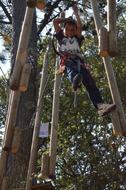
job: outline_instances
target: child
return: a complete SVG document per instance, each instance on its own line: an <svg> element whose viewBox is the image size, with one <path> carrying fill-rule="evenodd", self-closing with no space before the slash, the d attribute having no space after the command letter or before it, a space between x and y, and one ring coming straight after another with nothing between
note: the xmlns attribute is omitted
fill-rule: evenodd
<svg viewBox="0 0 126 190"><path fill-rule="evenodd" d="M54 20L54 26L56 33L56 37L58 41L59 45L59 51L61 55L61 65L66 67L65 68L69 78L75 91L79 88L81 83L85 86L89 94L91 100L96 109L98 109L98 112L100 116L104 116L112 111L116 108L116 104L104 104L100 94L99 90L96 85L96 84L89 71L86 67L84 62L81 57L80 50L81 43L83 39L82 34L81 36L82 31L81 22L78 12L78 8L74 3L73 7L73 11L77 21L74 20L69 18L65 19L61 18L58 18ZM60 24L61 24L64 23L64 32L61 28Z"/></svg>

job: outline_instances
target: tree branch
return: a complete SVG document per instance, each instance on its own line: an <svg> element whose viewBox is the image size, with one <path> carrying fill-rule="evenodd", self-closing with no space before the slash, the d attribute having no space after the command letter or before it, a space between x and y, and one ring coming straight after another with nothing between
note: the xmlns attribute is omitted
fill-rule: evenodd
<svg viewBox="0 0 126 190"><path fill-rule="evenodd" d="M47 24L48 24L51 16L55 8L57 8L57 3L58 5L61 1L62 0L57 0L54 4L50 6L50 9L48 13L46 13L44 19L42 21L41 25L39 27L37 35L38 33L38 37L39 35L46 25Z"/></svg>
<svg viewBox="0 0 126 190"><path fill-rule="evenodd" d="M0 20L0 24L13 24L10 22L4 21Z"/></svg>
<svg viewBox="0 0 126 190"><path fill-rule="evenodd" d="M10 24L12 23L12 18L7 9L5 5L0 1L0 5L2 8L9 21L10 22L6 22L2 21L1 23Z"/></svg>

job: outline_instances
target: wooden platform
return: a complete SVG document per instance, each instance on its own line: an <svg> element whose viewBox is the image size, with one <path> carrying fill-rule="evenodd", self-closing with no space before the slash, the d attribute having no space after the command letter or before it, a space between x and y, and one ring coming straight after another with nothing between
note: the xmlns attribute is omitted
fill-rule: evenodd
<svg viewBox="0 0 126 190"><path fill-rule="evenodd" d="M51 183L42 183L44 184L40 184L34 185L32 186L32 190L55 190Z"/></svg>

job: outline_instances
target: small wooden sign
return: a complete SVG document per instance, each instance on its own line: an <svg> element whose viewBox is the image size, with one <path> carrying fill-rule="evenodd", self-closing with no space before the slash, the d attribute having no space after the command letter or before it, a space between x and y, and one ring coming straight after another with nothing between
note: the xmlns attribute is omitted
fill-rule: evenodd
<svg viewBox="0 0 126 190"><path fill-rule="evenodd" d="M39 137L41 138L45 138L49 136L49 123L41 123L39 133Z"/></svg>

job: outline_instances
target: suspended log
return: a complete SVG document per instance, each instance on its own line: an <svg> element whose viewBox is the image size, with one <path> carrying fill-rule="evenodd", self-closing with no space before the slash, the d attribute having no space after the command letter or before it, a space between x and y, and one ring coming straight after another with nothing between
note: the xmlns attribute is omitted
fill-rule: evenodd
<svg viewBox="0 0 126 190"><path fill-rule="evenodd" d="M3 179L1 190L8 190L9 184L9 177L5 176Z"/></svg>
<svg viewBox="0 0 126 190"><path fill-rule="evenodd" d="M10 79L10 88L13 90L17 90L19 89L19 85L21 74L22 68L23 70L23 66L26 62L27 56L27 51L29 39L31 30L33 17L34 11L34 9L31 9L27 7L26 10L24 21L22 27L20 36L19 40L19 44L17 52L16 59L14 67L13 72Z"/></svg>
<svg viewBox="0 0 126 190"><path fill-rule="evenodd" d="M115 103L117 108L117 112L113 112L112 117L112 121L115 120L113 123L114 127L114 133L117 134L121 134L125 135L126 133L126 122L124 113L120 96L117 84L114 73L113 68L110 62L110 58L108 57L103 57L104 66L105 68L107 77L110 90L113 102ZM94 16L94 20L96 27L98 38L99 36L99 29L102 28L102 25L100 17L98 8L98 4L97 0L91 0L91 3L93 11ZM116 114L115 116L113 115Z"/></svg>
<svg viewBox="0 0 126 190"><path fill-rule="evenodd" d="M113 134L116 136L123 136L121 124L119 119L116 118L118 118L118 114L116 110L115 111L111 113L111 117L113 126Z"/></svg>
<svg viewBox="0 0 126 190"><path fill-rule="evenodd" d="M1 155L0 168L0 188L2 186L4 173L5 173L6 166L6 162L8 155L8 151L3 150L1 151Z"/></svg>
<svg viewBox="0 0 126 190"><path fill-rule="evenodd" d="M99 55L103 57L109 56L109 41L108 32L106 28L105 27L101 27L103 28L100 28L99 33Z"/></svg>
<svg viewBox="0 0 126 190"><path fill-rule="evenodd" d="M115 102L117 108L118 118L116 113L116 116L114 118L120 121L116 121L115 124L119 123L121 124L120 131L119 133L119 129L116 133L116 129L120 128L118 127L120 126L114 126L114 128L115 134L119 134L118 133L123 135L124 137L126 134L126 121L124 111L123 109L121 100L117 84L114 73L113 68L111 63L110 65L110 61L109 57L105 57L107 58L103 58L104 66L106 71L107 79L108 77L108 82L111 94L113 101L114 102Z"/></svg>
<svg viewBox="0 0 126 190"><path fill-rule="evenodd" d="M18 152L20 146L21 134L21 129L19 127L15 127L13 139L12 144L11 151L14 155L15 154Z"/></svg>
<svg viewBox="0 0 126 190"><path fill-rule="evenodd" d="M8 156L7 152L9 152L11 148L12 141L14 132L14 125L15 127L17 113L19 101L20 99L20 92L12 92L11 90L9 101L9 105L7 115L5 126L5 134L3 144L3 149L5 152L6 153L3 152L1 155L0 162L0 166L4 167L3 168L1 172L0 170L0 176L1 174L0 181L0 189L1 187L1 186L3 178L4 173L6 169L6 164ZM4 154L7 155L5 157ZM3 155L4 157L4 158L3 160Z"/></svg>
<svg viewBox="0 0 126 190"><path fill-rule="evenodd" d="M42 155L41 166L41 174L37 177L44 179L48 179L49 173L49 153L45 153Z"/></svg>
<svg viewBox="0 0 126 190"><path fill-rule="evenodd" d="M21 75L20 83L19 88L20 91L25 92L27 90L30 76L31 72L31 65L29 64L24 64Z"/></svg>
<svg viewBox="0 0 126 190"><path fill-rule="evenodd" d="M55 189L50 182L48 183L39 184L32 186L32 190L55 190Z"/></svg>
<svg viewBox="0 0 126 190"><path fill-rule="evenodd" d="M53 97L52 112L51 130L50 139L50 144L49 155L50 159L49 168L49 178L55 178L55 168L56 164L57 150L57 132L59 116L59 99L60 95L61 79L61 75L58 75L57 72L59 69L59 60L57 57L55 67L54 89ZM62 11L60 17L63 18L65 18L65 13L63 12ZM62 28L62 25L61 26Z"/></svg>
<svg viewBox="0 0 126 190"><path fill-rule="evenodd" d="M37 0L27 0L26 2L28 7L31 8L35 8L36 6Z"/></svg>
<svg viewBox="0 0 126 190"><path fill-rule="evenodd" d="M56 157L57 153L57 131L59 115L59 97L60 93L61 79L61 75L57 75L56 73L59 67L58 60L56 63L55 77L54 82L55 80L54 85L54 92L53 97L52 114L51 130L50 141L50 147L49 154L50 158L49 171L49 176L50 178L54 178L55 174Z"/></svg>
<svg viewBox="0 0 126 190"><path fill-rule="evenodd" d="M47 51L44 58L42 72L40 84L38 100L37 105L35 120L35 122L33 134L31 149L30 156L29 164L28 168L27 179L26 186L26 190L31 190L32 184L32 174L35 173L35 167L37 159L38 144L39 128L41 121L42 106L42 102L45 88L46 80L47 82L48 68L48 63L49 65L48 58L48 53L50 49L50 44L49 47L48 46Z"/></svg>
<svg viewBox="0 0 126 190"><path fill-rule="evenodd" d="M12 97L10 105L9 112L7 120L5 124L5 130L6 128L5 135L3 145L3 149L6 150L10 150L13 137L14 132L14 128L16 121L17 114L18 108L20 97L20 92L18 91L14 92L12 92Z"/></svg>
<svg viewBox="0 0 126 190"><path fill-rule="evenodd" d="M107 0L107 8L108 6L107 17L108 26L109 36L109 55L112 57L116 56L118 52L117 43L117 39L116 24L116 19L117 21L116 16L116 0Z"/></svg>

